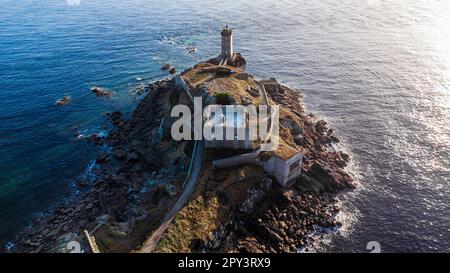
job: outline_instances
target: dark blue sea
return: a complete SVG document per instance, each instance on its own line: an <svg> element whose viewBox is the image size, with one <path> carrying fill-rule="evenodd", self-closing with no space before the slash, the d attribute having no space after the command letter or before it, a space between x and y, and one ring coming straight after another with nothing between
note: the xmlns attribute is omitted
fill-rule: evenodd
<svg viewBox="0 0 450 273"><path fill-rule="evenodd" d="M308 110L327 120L342 141L339 147L352 155L353 162L349 169L358 181L358 189L341 196L343 228L331 236L327 236L317 245L317 251L365 252L368 241L379 241L382 252L450 252L450 1L441 0L383 0L259 1L185 0L159 1L43 0L0 0L0 242L4 243L11 239L36 216L77 193L73 183L88 172L92 160L107 147L97 146L76 139L76 134L104 133L106 121L105 112L119 110L129 113L135 107L129 94L137 84L154 81L169 76L159 69L166 61L176 65L179 71L219 53L220 29L227 24L234 29L235 48L248 60L247 70L260 78L272 77L303 92ZM97 98L89 91L94 84L114 91L112 99ZM70 94L72 103L64 107L55 107L55 100ZM185 49L194 45L198 50L190 55Z"/></svg>

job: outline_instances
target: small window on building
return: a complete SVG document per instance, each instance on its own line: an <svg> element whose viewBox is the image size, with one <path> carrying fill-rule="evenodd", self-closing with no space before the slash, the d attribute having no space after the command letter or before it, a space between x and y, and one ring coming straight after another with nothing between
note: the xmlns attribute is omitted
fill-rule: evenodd
<svg viewBox="0 0 450 273"><path fill-rule="evenodd" d="M289 166L289 172L293 172L295 170L299 167L299 162L295 162Z"/></svg>

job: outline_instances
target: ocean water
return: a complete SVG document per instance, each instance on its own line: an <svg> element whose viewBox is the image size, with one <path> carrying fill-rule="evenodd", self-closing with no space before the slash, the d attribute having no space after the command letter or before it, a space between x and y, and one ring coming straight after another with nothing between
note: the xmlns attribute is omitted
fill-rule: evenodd
<svg viewBox="0 0 450 273"><path fill-rule="evenodd" d="M75 139L75 132L93 133L101 131L106 123L103 113L115 110L130 112L134 105L128 93L138 83L162 78L168 75L159 69L164 62L171 62L181 70L218 53L220 44L219 30L226 24L234 29L235 49L246 57L249 71L260 78L272 77L304 92L308 110L329 121L342 141L339 147L349 152L353 159L352 171L360 184L358 189L340 197L343 208L344 229L334 234L320 251L365 252L368 241L379 241L382 252L401 252L450 251L450 32L450 1L405 0L277 1L198 1L176 0L171 1L29 0L0 0L0 191L0 242L7 242L35 216L72 195L74 181L85 174L91 161L102 148ZM96 83L116 92L111 99L97 99L88 89ZM71 95L72 103L62 108L54 105L55 100L66 94ZM186 46L194 46L199 49L191 55L186 52Z"/></svg>

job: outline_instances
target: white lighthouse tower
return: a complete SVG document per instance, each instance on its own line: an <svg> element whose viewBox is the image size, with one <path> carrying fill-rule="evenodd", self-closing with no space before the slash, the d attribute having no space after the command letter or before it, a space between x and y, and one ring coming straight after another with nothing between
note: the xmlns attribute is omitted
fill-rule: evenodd
<svg viewBox="0 0 450 273"><path fill-rule="evenodd" d="M222 39L221 54L222 59L228 60L232 60L233 58L233 43L232 30L226 26L221 32Z"/></svg>

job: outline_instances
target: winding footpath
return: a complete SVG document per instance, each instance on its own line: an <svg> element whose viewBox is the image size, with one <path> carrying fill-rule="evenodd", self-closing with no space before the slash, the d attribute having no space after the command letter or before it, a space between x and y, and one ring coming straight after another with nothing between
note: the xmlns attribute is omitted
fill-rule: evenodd
<svg viewBox="0 0 450 273"><path fill-rule="evenodd" d="M262 105L265 105L270 106L268 96L266 91L264 85L258 82L257 81L257 85L260 95L262 99Z"/></svg>
<svg viewBox="0 0 450 273"><path fill-rule="evenodd" d="M163 235L178 212L184 205L187 201L192 193L196 185L201 172L202 160L203 160L204 142L201 140L195 142L194 148L187 177L183 185L185 185L184 190L175 204L163 220L160 226L144 244L143 246L138 252L144 253L148 253L153 252L158 243Z"/></svg>

